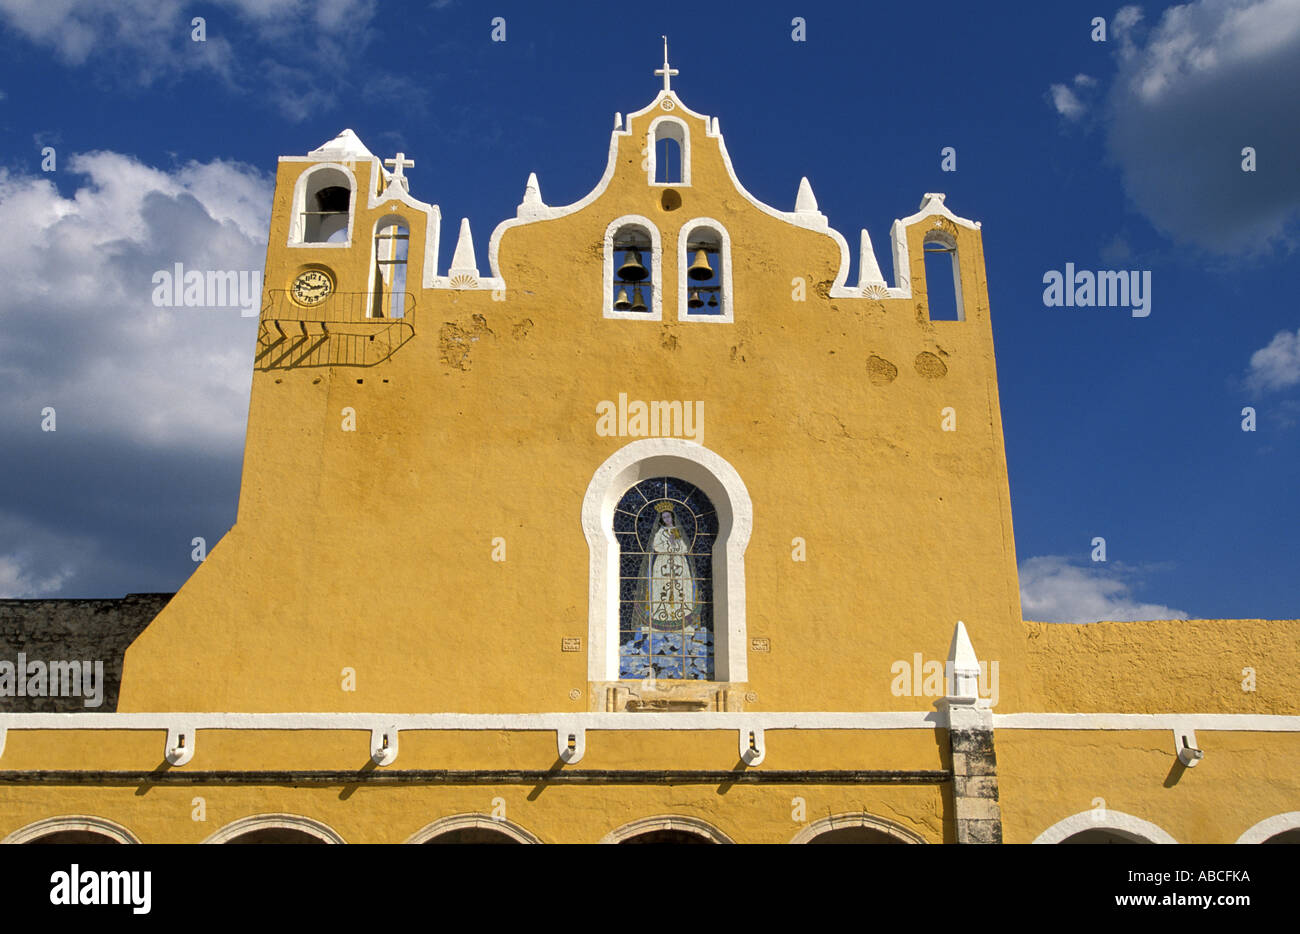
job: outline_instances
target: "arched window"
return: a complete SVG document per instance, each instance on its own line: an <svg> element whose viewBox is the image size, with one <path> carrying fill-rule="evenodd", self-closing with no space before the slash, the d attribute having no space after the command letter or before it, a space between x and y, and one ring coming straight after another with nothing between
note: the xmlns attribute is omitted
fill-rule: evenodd
<svg viewBox="0 0 1300 934"><path fill-rule="evenodd" d="M714 530L708 588L699 587L707 595L714 682L742 683L747 681L744 556L753 527L753 506L745 485L732 465L704 445L681 438L660 437L634 440L611 454L594 472L582 504L582 526L589 548L588 681L604 683L607 703L617 703L618 681L622 681L624 633L637 634L640 627L622 628L636 619L631 606L624 617L623 600L648 604L647 598L637 598L635 587L647 552L654 552L653 536L648 549L640 545L631 519L643 510L620 508L621 502L638 503L644 481L658 478L663 489L664 478L672 478L679 494L695 488L717 514L705 520L706 507L700 497L674 501L672 496L656 495L655 502L666 500L689 506L698 528ZM681 530L686 521L686 510L674 504L673 524ZM660 574L654 574L653 563L645 579L664 578L672 566L660 561ZM705 542L703 538L692 546L698 570ZM653 668L653 637L644 664ZM652 506L645 517L652 523L661 513ZM627 658L640 662L635 648L629 646ZM646 498L656 494L653 482L644 488ZM697 608L693 625L698 628L702 618ZM682 667L689 656L683 640ZM667 407L671 415L671 403L652 403ZM661 409L659 419L669 418ZM624 544L633 550L625 555Z"/></svg>
<svg viewBox="0 0 1300 934"><path fill-rule="evenodd" d="M626 216L611 223L606 231L604 275L605 288L604 303L604 317L649 320L662 320L662 299L660 293L662 254L658 230L648 219L637 216Z"/></svg>
<svg viewBox="0 0 1300 934"><path fill-rule="evenodd" d="M409 229L405 220L397 216L389 216L380 220L376 226L374 246L374 269L372 274L373 290L372 317L404 317L409 239Z"/></svg>
<svg viewBox="0 0 1300 934"><path fill-rule="evenodd" d="M290 242L300 244L346 244L350 238L350 225L354 187L350 174L341 167L326 165L307 171L299 178L295 193L295 215L292 222Z"/></svg>
<svg viewBox="0 0 1300 934"><path fill-rule="evenodd" d="M690 139L688 130L684 122L677 118L664 116L656 118L649 127L647 143L647 156L648 182L657 185L681 185L686 186L690 184Z"/></svg>
<svg viewBox="0 0 1300 934"><path fill-rule="evenodd" d="M944 231L933 230L928 232L923 242L926 292L929 320L964 320L964 314L956 238Z"/></svg>
<svg viewBox="0 0 1300 934"><path fill-rule="evenodd" d="M719 222L710 218L697 218L682 226L678 239L679 298L678 304L679 319L724 322L733 321L732 281L729 233Z"/></svg>
<svg viewBox="0 0 1300 934"><path fill-rule="evenodd" d="M628 679L714 680L713 554L718 532L718 516L710 499L695 486L673 477L655 477L638 482L621 497L614 512L613 527L619 546L619 678Z"/></svg>

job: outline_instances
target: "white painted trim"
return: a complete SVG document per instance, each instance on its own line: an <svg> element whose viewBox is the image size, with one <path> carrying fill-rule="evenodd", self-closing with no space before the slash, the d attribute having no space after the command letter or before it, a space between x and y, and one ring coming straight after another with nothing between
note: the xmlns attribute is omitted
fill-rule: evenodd
<svg viewBox="0 0 1300 934"><path fill-rule="evenodd" d="M716 139L728 177L739 194L761 212L795 226L827 234L836 242L840 251L840 263L830 291L830 297L861 297L861 289L845 288L849 265L849 246L842 234L829 226L824 216L781 211L762 202L748 192L737 177L716 118L710 118L691 109L681 102L672 90L660 92L646 107L628 115L622 126L630 128L612 130L605 171L595 187L581 199L569 205L539 208L534 215L524 218L517 217L504 220L494 229L489 245L489 266L502 291L506 288L499 265L499 246L502 235L509 229L525 224L560 218L577 212L592 203L604 193L614 175L618 161L619 138L631 137L632 120L654 110L662 110L664 101L671 101L670 111L704 121L706 126L705 137Z"/></svg>
<svg viewBox="0 0 1300 934"><path fill-rule="evenodd" d="M711 842L719 844L734 844L735 841L712 825L697 818L679 815L663 815L636 820L611 831L599 840L599 844L618 844L628 839L659 830L671 830L689 833L706 838Z"/></svg>
<svg viewBox="0 0 1300 934"><path fill-rule="evenodd" d="M482 828L500 833L522 844L542 844L538 837L522 827L504 818L496 818L480 813L466 813L443 818L428 824L405 841L406 844L423 844L438 836L459 830Z"/></svg>
<svg viewBox="0 0 1300 934"><path fill-rule="evenodd" d="M0 730L108 730L112 731L295 730L360 731L367 741L375 728L403 731L557 731L578 728L590 731L664 730L738 730L759 727L765 730L878 730L947 728L947 714L934 710L849 712L824 711L731 713L725 712L611 713L546 712L540 713L444 713L422 714L314 712L257 713L197 712L82 713L78 712L0 714ZM1179 725L1206 732L1300 732L1300 716L1250 714L993 714L994 730L1017 729L1168 731ZM599 677L590 680L619 680Z"/></svg>
<svg viewBox="0 0 1300 934"><path fill-rule="evenodd" d="M889 298L913 298L910 276L910 253L906 237L907 231L912 225L931 217L942 217L959 226L978 231L982 224L954 215L944 204L945 195L941 193L926 193L917 212L903 219L896 219L891 227L891 236L893 247L895 286L889 289Z"/></svg>
<svg viewBox="0 0 1300 934"><path fill-rule="evenodd" d="M139 844L140 840L128 829L117 823L104 818L85 815L71 815L51 817L29 824L11 833L0 841L0 845L29 843L46 835L63 831L83 831L96 833L110 838L120 844Z"/></svg>
<svg viewBox="0 0 1300 934"><path fill-rule="evenodd" d="M921 835L890 820L863 813L846 813L823 818L805 826L788 842L792 844L808 844L821 834L836 830L860 827L878 831L910 844L924 844L928 843Z"/></svg>
<svg viewBox="0 0 1300 934"><path fill-rule="evenodd" d="M1074 834L1088 830L1111 830L1126 836L1135 837L1141 842L1157 844L1177 844L1177 840L1155 824L1122 812L1098 808L1078 813L1062 820L1045 830L1034 840L1033 844L1058 844Z"/></svg>
<svg viewBox="0 0 1300 934"><path fill-rule="evenodd" d="M1240 714L1163 714L1065 713L1025 713L1005 714L993 713L993 729L1130 730L1173 730L1184 729L1209 731L1268 732L1300 732L1300 715Z"/></svg>
<svg viewBox="0 0 1300 934"><path fill-rule="evenodd" d="M1236 844L1261 844L1271 837L1289 830L1300 829L1300 811L1292 811L1270 817L1255 824L1242 834L1237 840Z"/></svg>
<svg viewBox="0 0 1300 934"><path fill-rule="evenodd" d="M724 323L734 323L734 306L732 280L731 242L728 230L718 220L708 217L697 217L680 226L678 233L678 319L682 321L694 321ZM691 232L701 228L708 229L717 235L720 240L719 260L721 267L719 279L722 291L721 314L692 313L687 304L689 287L687 246Z"/></svg>
<svg viewBox="0 0 1300 934"><path fill-rule="evenodd" d="M662 313L662 242L660 233L654 222L642 215L624 215L611 222L607 227L604 238L603 261L603 291L602 306L604 318L623 320L662 321ZM618 231L627 227L634 227L646 234L651 242L650 282L652 294L650 312L619 311L613 308L614 262L614 239Z"/></svg>
<svg viewBox="0 0 1300 934"><path fill-rule="evenodd" d="M652 120L648 128L646 138L647 160L647 183L652 187L662 188L677 187L691 187L691 165L690 130L685 121L675 116L663 115ZM681 161L681 180L677 182L656 182L658 129L662 124L671 124L679 130L680 138L670 133L666 136L678 142Z"/></svg>
<svg viewBox="0 0 1300 934"><path fill-rule="evenodd" d="M342 844L346 842L340 835L327 825L313 819L297 815L277 813L250 816L234 821L214 833L202 842L206 844L225 844L248 832L264 829L287 829L303 832L329 844Z"/></svg>
<svg viewBox="0 0 1300 934"><path fill-rule="evenodd" d="M358 189L354 171L347 165L337 162L321 162L302 172L295 182L288 227L287 248L303 248L346 249L352 247ZM303 214L306 208L305 195L311 177L325 170L336 170L347 176L350 190L346 241L341 243L308 242L303 239L305 235L305 225Z"/></svg>
<svg viewBox="0 0 1300 934"><path fill-rule="evenodd" d="M715 548L713 560L715 682L746 682L747 662L744 555L753 527L753 507L747 490L737 471L719 455L700 445L682 439L655 438L634 441L615 452L595 471L584 498L581 521L590 553L589 589L588 676L591 681L620 681L617 651L619 552L613 529L613 513L620 498L639 480L655 476L672 475L698 487L712 502L719 519L718 541L726 543L723 549Z"/></svg>

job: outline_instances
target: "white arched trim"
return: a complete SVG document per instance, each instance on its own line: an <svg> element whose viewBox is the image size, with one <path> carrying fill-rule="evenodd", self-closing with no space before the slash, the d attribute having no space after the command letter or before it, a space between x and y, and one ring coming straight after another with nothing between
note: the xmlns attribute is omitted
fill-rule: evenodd
<svg viewBox="0 0 1300 934"><path fill-rule="evenodd" d="M203 841L206 844L223 844L232 842L238 837L249 832L266 829L284 829L302 832L329 844L342 844L346 842L339 834L325 824L307 817L282 813L257 815L240 819L220 829Z"/></svg>
<svg viewBox="0 0 1300 934"><path fill-rule="evenodd" d="M925 844L927 841L917 833L889 820L862 813L849 813L827 817L814 822L801 829L790 841L791 844L809 844L817 837L827 832L850 828L864 828L880 832L909 844Z"/></svg>
<svg viewBox="0 0 1300 934"><path fill-rule="evenodd" d="M674 815L664 815L640 819L624 825L608 833L597 842L601 844L617 844L634 837L660 830L668 830L689 833L704 837L713 843L724 844L732 844L736 842L721 831L704 821L693 817Z"/></svg>
<svg viewBox="0 0 1300 934"><path fill-rule="evenodd" d="M608 225L604 239L603 296L602 303L604 317L625 320L662 321L662 245L660 233L653 221L641 215L625 215L614 220ZM614 266L614 242L616 234L622 229L631 227L643 233L651 240L650 277L652 299L649 312L618 311L613 308Z"/></svg>
<svg viewBox="0 0 1300 934"><path fill-rule="evenodd" d="M331 162L315 165L300 174L295 184L292 205L292 214L289 220L289 225L287 246L297 248L347 249L352 245L357 197L357 185L354 173L348 166L338 163ZM335 170L346 177L350 191L346 241L339 243L315 242L304 242L305 226L303 213L306 209L306 193L312 177L324 170Z"/></svg>
<svg viewBox="0 0 1300 934"><path fill-rule="evenodd" d="M1273 816L1257 823L1244 832L1237 840L1236 844L1261 844L1271 837L1287 831L1300 829L1300 811L1294 811Z"/></svg>
<svg viewBox="0 0 1300 934"><path fill-rule="evenodd" d="M1141 843L1164 844L1177 844L1176 840L1157 825L1125 813L1107 809L1097 808L1075 814L1053 825L1039 835L1033 842L1037 844L1056 844L1077 833L1089 830L1108 830Z"/></svg>
<svg viewBox="0 0 1300 934"><path fill-rule="evenodd" d="M657 187L688 187L691 183L690 133L687 124L676 116L659 116L651 121L647 133L647 180L650 185ZM661 138L672 139L678 142L681 162L681 178L679 182L656 182L658 142Z"/></svg>
<svg viewBox="0 0 1300 934"><path fill-rule="evenodd" d="M655 438L633 441L614 453L595 471L584 497L581 520L590 553L589 590L588 676L591 681L619 681L617 628L619 620L619 548L613 532L613 515L619 499L638 481L657 476L672 476L697 486L712 502L719 518L718 541L725 545L715 548L713 559L715 667L715 681L747 681L744 555L753 527L753 507L747 490L737 471L720 455L694 442L672 438Z"/></svg>
<svg viewBox="0 0 1300 934"><path fill-rule="evenodd" d="M28 825L13 832L0 841L0 845L30 843L49 834L66 831L78 831L96 833L112 839L118 844L139 844L139 840L133 833L123 826L107 819L84 815L72 815L47 818Z"/></svg>
<svg viewBox="0 0 1300 934"><path fill-rule="evenodd" d="M698 217L682 225L678 237L678 319L683 320L729 323L734 322L734 309L732 283L731 243L729 233L720 221L707 217ZM707 229L716 235L720 242L719 258L720 268L719 281L722 293L721 314L710 314L692 313L688 306L688 268L690 261L687 247L691 233L700 229Z"/></svg>
<svg viewBox="0 0 1300 934"><path fill-rule="evenodd" d="M520 826L503 818L495 818L479 813L466 813L439 819L427 825L408 839L406 844L424 844L439 836L460 830L473 829L485 829L500 833L522 844L541 844L541 840L533 834Z"/></svg>

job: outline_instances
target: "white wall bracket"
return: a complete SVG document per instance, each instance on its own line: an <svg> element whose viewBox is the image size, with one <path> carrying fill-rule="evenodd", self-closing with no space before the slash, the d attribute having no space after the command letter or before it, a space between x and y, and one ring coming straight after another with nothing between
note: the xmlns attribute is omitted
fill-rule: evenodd
<svg viewBox="0 0 1300 934"><path fill-rule="evenodd" d="M739 750L741 759L748 765L753 766L761 764L765 757L765 748L764 733L761 727L756 725L739 730Z"/></svg>
<svg viewBox="0 0 1300 934"><path fill-rule="evenodd" d="M186 764L192 759L195 749L195 733L194 729L178 728L168 728L165 749L165 759L171 766L181 766Z"/></svg>
<svg viewBox="0 0 1300 934"><path fill-rule="evenodd" d="M1178 759L1187 768L1195 767L1204 758L1204 751L1198 748L1194 730L1189 729L1174 729L1175 746Z"/></svg>
<svg viewBox="0 0 1300 934"><path fill-rule="evenodd" d="M371 734L371 759L377 765L386 766L392 763L398 756L398 729L394 726L373 728Z"/></svg>
<svg viewBox="0 0 1300 934"><path fill-rule="evenodd" d="M563 762L570 764L575 763L581 760L585 752L585 730L578 727L569 728L561 727L556 733L558 755Z"/></svg>

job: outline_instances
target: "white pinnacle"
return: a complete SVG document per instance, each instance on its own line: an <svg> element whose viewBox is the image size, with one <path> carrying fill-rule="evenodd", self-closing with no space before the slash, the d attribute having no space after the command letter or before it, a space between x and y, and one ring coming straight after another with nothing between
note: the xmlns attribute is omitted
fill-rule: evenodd
<svg viewBox="0 0 1300 934"><path fill-rule="evenodd" d="M452 277L464 275L479 277L468 218L462 218L457 244L455 249L449 274Z"/></svg>
<svg viewBox="0 0 1300 934"><path fill-rule="evenodd" d="M807 177L802 177L800 183L796 200L795 211L798 213L818 213L818 205Z"/></svg>
<svg viewBox="0 0 1300 934"><path fill-rule="evenodd" d="M874 285L885 286L886 284L877 261L868 232L864 227L861 231L859 287L864 287Z"/></svg>

